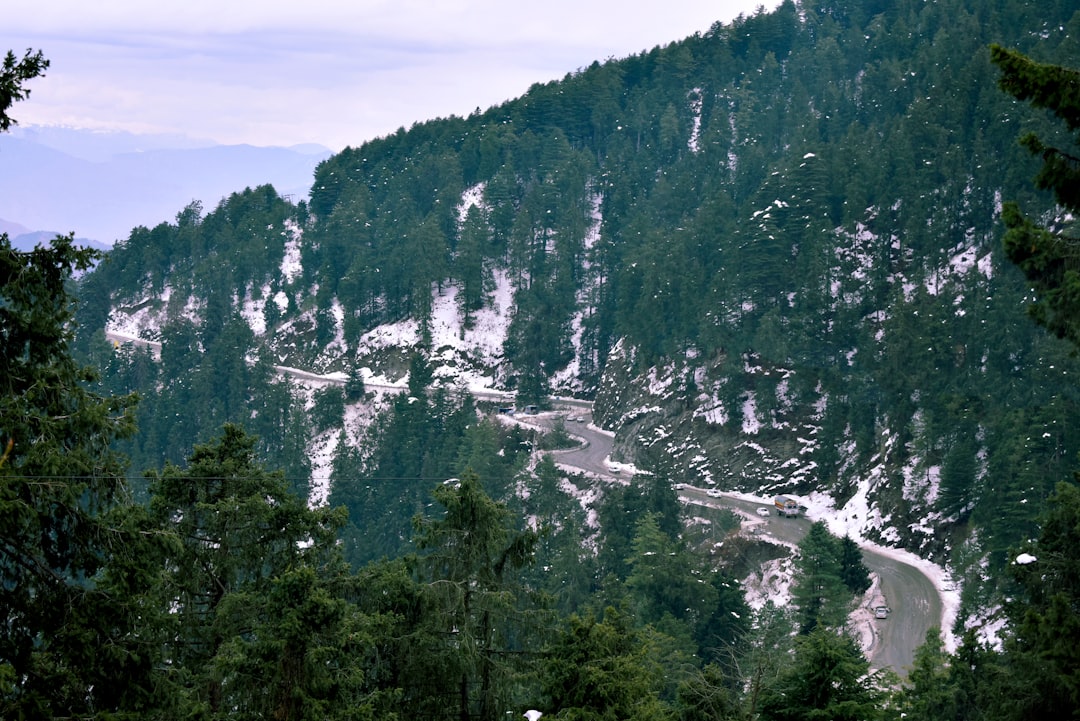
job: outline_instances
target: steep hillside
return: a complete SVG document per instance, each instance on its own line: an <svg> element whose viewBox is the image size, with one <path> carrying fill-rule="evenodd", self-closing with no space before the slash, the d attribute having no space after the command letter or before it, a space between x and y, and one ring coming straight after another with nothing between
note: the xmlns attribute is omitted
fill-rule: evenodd
<svg viewBox="0 0 1080 721"><path fill-rule="evenodd" d="M1076 360L1024 318L1025 286L1000 252L1000 201L1015 198L1034 213L1052 204L1031 189L1032 161L1015 141L1020 131L1046 122L1000 93L986 46L994 41L1058 63L1075 59L1080 20L1070 2L805 0L622 60L596 64L483 113L422 123L339 153L318 166L310 199L293 206L268 186L235 194L209 213L190 206L171 224L135 230L81 286L84 329L125 328L163 341L161 359L116 355L87 339L87 350L111 364L112 382L144 388L148 431L135 456L144 463L180 454L179 439L208 436L223 419L241 419L263 437L268 455L310 479L313 471L295 458L315 436L335 433L341 410L310 424L319 399L272 377L275 364L404 384L411 349L400 347L402 326L441 378L459 373L517 395L519 403L543 403L552 391L595 399L594 419L615 434L623 459L676 480L690 479L730 489L822 494L862 522L863 534L961 567L1002 564L1006 549L1028 536L1053 482L1069 475L1080 446ZM368 442L357 427L340 438L339 457ZM457 309L452 334L445 333L449 298Z"/></svg>

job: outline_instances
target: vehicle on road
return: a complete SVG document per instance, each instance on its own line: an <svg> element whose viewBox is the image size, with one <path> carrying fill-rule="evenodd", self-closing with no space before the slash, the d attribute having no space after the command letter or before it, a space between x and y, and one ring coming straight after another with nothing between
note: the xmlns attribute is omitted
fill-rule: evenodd
<svg viewBox="0 0 1080 721"><path fill-rule="evenodd" d="M769 509L765 507L759 507L756 512L760 516L765 517L769 517L770 513Z"/></svg>
<svg viewBox="0 0 1080 721"><path fill-rule="evenodd" d="M716 489L710 489L706 491L706 495L713 498L718 498L722 496L722 492Z"/></svg>
<svg viewBox="0 0 1080 721"><path fill-rule="evenodd" d="M889 614L890 610L887 606L879 605L874 608L874 619L887 619Z"/></svg>
<svg viewBox="0 0 1080 721"><path fill-rule="evenodd" d="M774 504L777 514L789 517L794 517L799 515L799 507L796 501L786 496L777 496L774 500Z"/></svg>

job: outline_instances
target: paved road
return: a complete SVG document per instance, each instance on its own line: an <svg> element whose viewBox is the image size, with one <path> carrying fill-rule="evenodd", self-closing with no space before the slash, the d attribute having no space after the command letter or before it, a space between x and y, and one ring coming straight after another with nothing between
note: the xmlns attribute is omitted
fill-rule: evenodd
<svg viewBox="0 0 1080 721"><path fill-rule="evenodd" d="M340 373L322 374L315 373L291 367L275 365L274 369L280 375L290 377L297 380L318 383L328 385L344 385L347 379L345 375ZM151 349L156 359L160 359L161 343L130 335L107 331L105 335L108 340L119 345L130 344ZM472 391L472 395L477 399L501 402L512 402L514 398L514 393L495 391ZM401 385L388 385L365 382L365 389L379 391L387 393L401 393L407 389ZM579 406L585 402L573 401Z"/></svg>
<svg viewBox="0 0 1080 721"><path fill-rule="evenodd" d="M892 611L887 619L869 621L873 626L874 642L868 654L872 667L889 668L904 675L913 662L915 649L922 644L929 628L942 624L942 602L936 587L918 568L869 549L863 549L864 564L879 577L880 591ZM738 509L759 519L762 534L787 544L797 544L809 529L811 521L805 518L788 518L775 515L761 516L756 512L761 508L771 508L770 502L762 500L747 500L725 496L709 496L705 489L685 486L678 491L684 501L695 504ZM582 448L561 452L558 456L558 463L582 469L612 481L625 480L625 476L613 473L605 461L611 452L612 440L610 436L589 427L587 423L567 422L567 429L586 442ZM556 414L543 414L532 419L539 425L551 426ZM581 415L579 411L571 410L568 415Z"/></svg>
<svg viewBox="0 0 1080 721"><path fill-rule="evenodd" d="M552 428L558 418L563 418L565 430L583 443L579 447L551 452L556 462L610 481L624 481L628 480L609 460L613 445L613 438L591 426L591 411L576 405L535 416L519 416L518 421L546 428Z"/></svg>
<svg viewBox="0 0 1080 721"><path fill-rule="evenodd" d="M864 561L869 568L878 574L882 593L892 611L887 619L873 621L876 631L876 641L870 660L876 668L890 668L902 673L911 666L915 651L925 640L927 631L932 627L942 625L943 606L941 597L929 579L917 568L869 549L863 549Z"/></svg>
<svg viewBox="0 0 1080 721"><path fill-rule="evenodd" d="M942 601L935 587L917 568L873 551L864 549L864 563L879 576L881 591L893 611L888 619L874 621L875 642L870 652L870 662L877 668L891 668L901 673L912 664L915 649L924 641L927 630L933 625L941 625ZM567 430L583 441L582 447L557 453L558 462L614 482L624 482L628 479L609 460L613 445L612 436L590 427L591 404L583 401L557 400L555 405L563 408L559 411L518 418L524 422L550 427L559 416L563 418ZM764 534L786 543L797 544L811 524L806 518L782 518L771 515L761 518ZM679 491L685 501L695 504L736 508L755 515L758 508L768 507L767 502L708 496L704 490L686 486ZM277 372L302 379L341 384L344 379L311 374L297 369L278 367ZM160 343L107 332L109 340L119 343L132 342L149 347L159 355ZM492 393L491 400L507 399L510 394ZM402 391L397 387L386 387L387 391Z"/></svg>

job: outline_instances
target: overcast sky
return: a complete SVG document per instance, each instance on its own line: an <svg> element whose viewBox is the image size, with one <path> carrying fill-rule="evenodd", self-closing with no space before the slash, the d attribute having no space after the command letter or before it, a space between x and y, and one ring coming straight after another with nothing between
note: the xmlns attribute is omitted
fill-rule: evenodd
<svg viewBox="0 0 1080 721"><path fill-rule="evenodd" d="M50 124L141 132L175 132L228 144L283 145L313 142L338 150L430 118L469 114L523 94L531 84L556 79L598 60L623 57L705 31L717 20L726 24L740 14L752 15L760 4L771 10L778 0L409 0L93 0L5 0L0 25L0 52L40 49L51 62L47 75L30 83L31 97L11 109L19 125Z"/></svg>

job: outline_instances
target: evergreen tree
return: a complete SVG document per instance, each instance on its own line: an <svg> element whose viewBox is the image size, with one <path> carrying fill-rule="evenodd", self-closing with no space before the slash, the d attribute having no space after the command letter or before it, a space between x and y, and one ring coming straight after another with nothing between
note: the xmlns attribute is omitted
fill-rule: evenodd
<svg viewBox="0 0 1080 721"><path fill-rule="evenodd" d="M903 718L915 721L926 721L955 718L957 712L956 705L956 693L950 678L950 656L945 650L940 630L935 627L930 629L927 633L925 641L916 651L912 667L898 699Z"/></svg>
<svg viewBox="0 0 1080 721"><path fill-rule="evenodd" d="M1002 217L1008 230L1004 243L1010 259L1020 267L1038 292L1038 299L1029 307L1036 321L1058 336L1080 345L1080 328L1075 321L1080 315L1080 270L1078 266L1077 240L1067 221L1055 220L1049 225L1041 225L1023 215L1017 203L1011 202L1003 206ZM990 57L1002 72L999 84L1004 91L1037 107L1049 109L1064 124L1071 135L1080 131L1080 70L1035 62L1016 51L993 44ZM1030 132L1020 142L1033 154L1041 157L1043 164L1034 182L1038 188L1053 191L1055 199L1065 211L1074 215L1080 211L1080 152L1076 147L1078 138L1074 135L1070 147L1058 147Z"/></svg>
<svg viewBox="0 0 1080 721"><path fill-rule="evenodd" d="M632 546L633 552L629 559L631 570L626 582L639 622L656 624L666 616L682 620L692 614L696 615L715 602L713 589L706 584L699 584L697 575L693 573L690 556L679 540L668 537L661 530L655 513L646 513L637 519Z"/></svg>
<svg viewBox="0 0 1080 721"><path fill-rule="evenodd" d="M840 539L839 559L841 580L853 595L860 595L868 590L872 584L869 571L863 562L862 553L857 544L848 534Z"/></svg>
<svg viewBox="0 0 1080 721"><path fill-rule="evenodd" d="M671 483L665 477L657 475L638 475L633 478L628 486L610 488L604 496L598 510L600 518L601 535L598 559L602 572L624 581L630 572L638 520L648 514L652 514L660 532L670 540L676 539L682 531L682 522L678 497Z"/></svg>
<svg viewBox="0 0 1080 721"><path fill-rule="evenodd" d="M650 721L668 718L669 710L659 697L662 672L649 658L648 650L632 627L628 616L608 607L601 617L572 615L565 623L558 636L546 651L541 674L541 688L544 699L537 707L559 717L583 721Z"/></svg>
<svg viewBox="0 0 1080 721"><path fill-rule="evenodd" d="M842 577L839 540L829 533L823 521L813 523L798 547L795 582L792 587L792 600L799 610L799 630L806 635L820 626L831 629L841 628L846 618L850 597Z"/></svg>
<svg viewBox="0 0 1080 721"><path fill-rule="evenodd" d="M491 231L485 214L479 205L472 205L468 209L462 222L454 263L454 275L460 285L458 299L458 303L464 329L471 329L475 312L483 308L491 291L494 290L494 281L486 256L491 244Z"/></svg>
<svg viewBox="0 0 1080 721"><path fill-rule="evenodd" d="M213 673L223 679L225 718L324 719L353 719L389 711L381 707L383 694L373 693L368 680L369 652L375 645L370 619L350 600L356 580L339 560L325 565L302 564L286 568L273 577L267 589L229 594L222 602L222 615L248 618L243 632L227 640L213 660Z"/></svg>
<svg viewBox="0 0 1080 721"><path fill-rule="evenodd" d="M427 689L418 712L440 711L441 716L465 720L473 717L488 721L501 718L512 697L514 665L506 652L512 651L511 640L523 643L529 634L515 575L532 561L537 536L533 531L513 531L506 506L492 500L483 491L476 475L468 471L458 482L441 485L433 493L446 512L442 518L416 518L416 545L421 554L421 582L426 584L427 622L433 625L434 637L443 640L439 647L425 649L431 676L425 680ZM455 691L454 712L448 714L442 692Z"/></svg>
<svg viewBox="0 0 1080 721"><path fill-rule="evenodd" d="M552 599L551 605L553 610L564 616L587 605L595 588L596 560L589 543L591 533L586 512L567 488L572 481L558 468L550 454L544 454L530 474L522 479L528 489L528 497L523 500L523 513L534 519L538 532L535 563L526 571L526 582Z"/></svg>
<svg viewBox="0 0 1080 721"><path fill-rule="evenodd" d="M833 721L869 721L886 718L887 680L879 673L870 671L868 663L850 637L820 627L797 639L794 662L765 692L761 705L761 718L771 721L792 721L826 719Z"/></svg>
<svg viewBox="0 0 1080 721"><path fill-rule="evenodd" d="M9 115L9 110L13 103L27 98L30 94L30 89L24 86L28 81L44 75L44 71L49 67L49 60L45 58L42 52L28 49L21 60L13 52L7 50L0 72L0 132L7 132L16 121Z"/></svg>
<svg viewBox="0 0 1080 721"><path fill-rule="evenodd" d="M0 615L6 619L0 631L0 714L8 718L83 715L96 711L121 711L132 698L123 685L137 683L141 674L127 635L132 620L122 615L129 599L123 599L105 615L97 612L109 606L104 570L112 558L119 563L128 549L129 529L107 522L105 514L129 501L124 478L127 462L113 449L114 442L132 435L135 397L103 397L86 389L96 373L79 365L71 355L73 305L67 286L73 273L86 271L99 256L94 250L76 248L71 237L60 237L27 253L17 252L4 233L0 238L0 470ZM107 662L97 651L109 644L118 669L129 669L131 677L110 677L99 664ZM141 572L133 559L132 573Z"/></svg>
<svg viewBox="0 0 1080 721"><path fill-rule="evenodd" d="M968 629L963 635L959 646L950 660L948 685L954 690L955 700L947 710L954 710L953 718L959 721L982 721L993 719L1010 718L1009 709L1015 707L1011 695L1011 682L1020 680L1011 676L1010 670L1001 655L989 648L985 641L977 640L974 629Z"/></svg>
<svg viewBox="0 0 1080 721"><path fill-rule="evenodd" d="M678 688L677 706L679 721L733 721L745 718L736 695L729 687L730 680L717 665L707 665L699 672L681 681Z"/></svg>
<svg viewBox="0 0 1080 721"><path fill-rule="evenodd" d="M225 718L241 697L250 699L262 692L261 681L257 691L240 667L228 660L252 628L266 623L271 611L263 603L275 601L275 588L282 590L291 582L278 577L309 564L320 571L333 555L333 542L343 519L340 513L308 509L304 501L289 493L282 473L266 471L255 458L256 439L234 425L226 424L219 438L206 445L196 445L185 468L169 464L159 473L151 472L151 514L163 532L174 532L180 543L166 558L165 600L177 627L167 646L176 714L204 714L211 718ZM279 704L305 682L299 667L278 677L285 686L275 689ZM292 598L299 605L312 599Z"/></svg>
<svg viewBox="0 0 1080 721"><path fill-rule="evenodd" d="M1037 542L1025 546L1024 555L1017 554L1009 568L1024 593L1008 607L1013 633L1006 646L1011 667L1007 719L1065 718L1075 716L1080 704L1080 649L1075 642L1080 636L1080 563L1074 550L1080 542L1080 485L1062 482L1050 500Z"/></svg>

